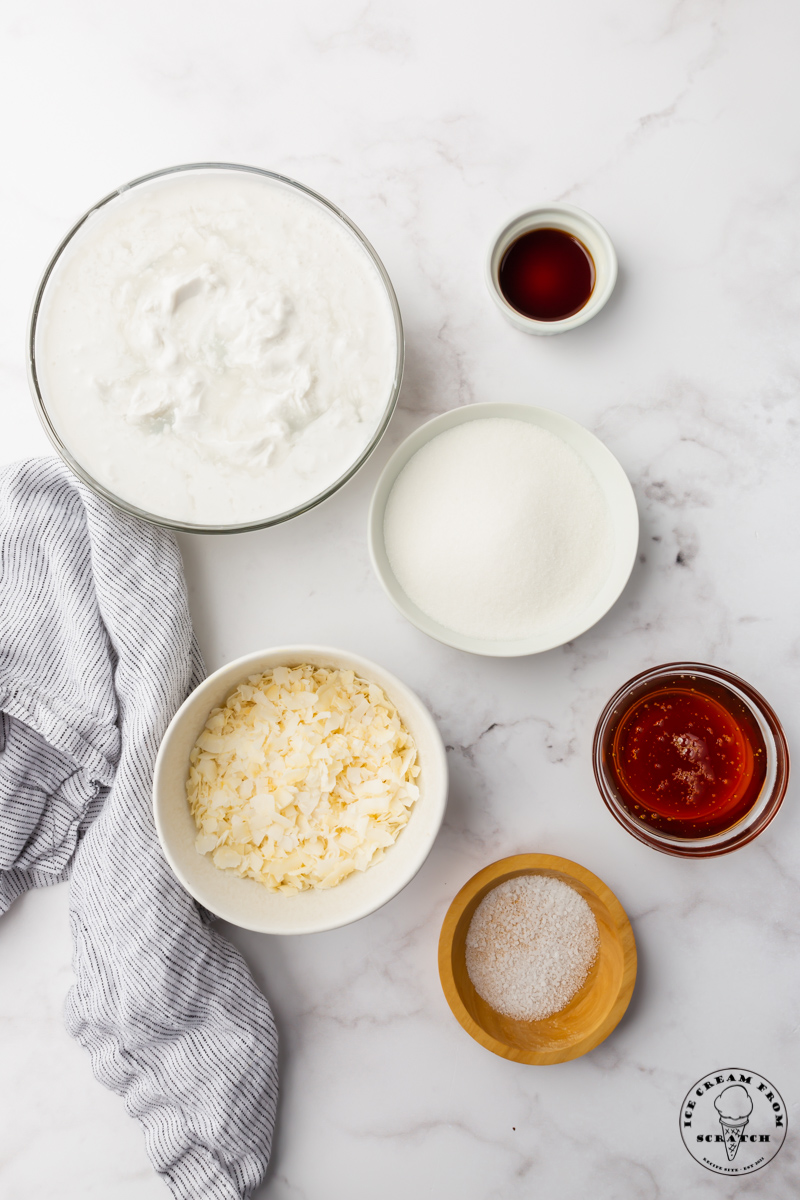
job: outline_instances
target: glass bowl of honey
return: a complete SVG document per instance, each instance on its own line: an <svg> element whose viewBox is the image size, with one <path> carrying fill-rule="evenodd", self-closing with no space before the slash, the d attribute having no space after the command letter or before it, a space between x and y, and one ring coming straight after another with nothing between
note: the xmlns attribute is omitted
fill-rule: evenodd
<svg viewBox="0 0 800 1200"><path fill-rule="evenodd" d="M615 819L637 839L662 852L683 857L709 857L725 854L754 840L774 818L785 796L789 775L789 752L782 726L772 707L749 683L726 671L706 664L678 662L661 665L638 674L619 689L604 708L595 733L593 749L594 772L601 795Z"/></svg>

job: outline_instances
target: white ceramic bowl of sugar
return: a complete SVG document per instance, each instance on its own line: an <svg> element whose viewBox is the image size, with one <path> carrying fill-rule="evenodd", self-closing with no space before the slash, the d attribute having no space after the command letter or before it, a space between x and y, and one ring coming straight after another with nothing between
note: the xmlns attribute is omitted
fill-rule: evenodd
<svg viewBox="0 0 800 1200"><path fill-rule="evenodd" d="M412 433L393 454L380 477L374 493L369 514L368 539L373 566L381 584L396 608L421 631L449 646L472 653L500 657L523 656L543 652L572 641L596 624L612 607L627 584L637 554L639 530L638 514L632 488L622 467L606 446L583 426L555 411L521 404L485 403L462 407L436 417ZM409 597L394 573L386 547L385 522L387 505L398 477L417 452L445 432L465 423L502 418L530 423L561 439L590 471L605 502L613 536L606 576L591 600L579 612L570 612L561 619L551 620L527 636L508 639L470 636L432 618Z"/></svg>
<svg viewBox="0 0 800 1200"><path fill-rule="evenodd" d="M409 688L377 663L332 647L293 645L264 650L238 659L215 671L189 696L170 723L160 747L155 768L153 797L156 828L167 861L185 889L211 912L233 924L258 932L276 934L308 934L333 929L360 919L387 903L411 881L427 858L440 827L446 806L448 774L446 756L441 736L428 710ZM277 666L296 666L304 663L355 671L360 677L379 684L417 744L420 793L407 824L381 861L363 872L354 873L332 889L311 889L295 895L272 893L255 880L243 878L229 870L220 870L194 847L197 830L187 802L186 787L190 753L212 709L223 704L232 691L250 675L264 673Z"/></svg>

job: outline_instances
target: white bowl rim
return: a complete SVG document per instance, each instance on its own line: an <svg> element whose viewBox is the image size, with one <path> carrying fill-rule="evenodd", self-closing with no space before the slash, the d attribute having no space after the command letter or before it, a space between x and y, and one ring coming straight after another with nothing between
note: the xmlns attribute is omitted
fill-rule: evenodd
<svg viewBox="0 0 800 1200"><path fill-rule="evenodd" d="M485 278L490 294L501 311L511 323L523 331L542 336L550 336L571 330L584 324L600 312L610 298L616 284L618 273L618 261L613 243L606 229L592 214L577 206L558 201L551 201L525 207L506 219L491 240L485 262ZM495 271L495 257L498 246L503 243L512 227L518 226L515 238L539 226L538 216L550 213L569 217L577 225L582 225L601 246L605 257L605 263L595 262L596 277L594 290L584 306L571 316L555 321L541 321L527 316L508 303L499 286Z"/></svg>
<svg viewBox="0 0 800 1200"><path fill-rule="evenodd" d="M633 489L621 465L606 445L583 425L554 410L513 402L484 402L460 407L438 415L419 427L398 446L382 471L373 493L368 516L368 543L373 568L386 594L401 614L420 630L441 643L466 652L493 657L521 657L553 649L572 641L592 627L613 607L627 584L638 553L639 519ZM581 448L581 443L605 462L615 482L614 490L623 518L614 522L616 541L614 562L604 585L584 611L574 618L574 625L558 626L556 634L540 634L526 639L503 641L473 638L450 629L429 617L408 598L391 570L384 544L383 525L386 503L396 479L407 462L426 444L450 428L473 420L507 418L527 421L559 436L592 468ZM598 483L608 500L611 491L598 479Z"/></svg>
<svg viewBox="0 0 800 1200"><path fill-rule="evenodd" d="M193 898L216 916L238 927L261 933L287 936L323 932L350 924L376 911L402 891L418 873L433 847L445 814L448 789L448 768L446 750L440 733L431 713L411 688L391 672L372 660L337 647L313 644L289 644L265 648L230 661L206 677L186 698L171 720L162 738L155 763L152 791L153 816L160 845L168 864L181 885ZM419 849L401 881L376 893L375 897L357 906L345 920L310 921L292 928L276 928L268 922L243 921L231 910L222 911L224 906L210 904L208 898L187 878L171 848L164 828L162 806L164 802L162 783L170 750L171 739L179 728L192 702L205 691L211 691L219 679L228 673L239 674L241 683L266 657L278 657L295 660L298 665L312 657L322 659L331 657L349 661L352 669L364 679L391 680L391 689L381 683L390 699L400 696L415 712L416 717L431 735L429 749L435 758L431 771L439 773L441 786L424 799L433 812L429 836ZM362 874L369 876L384 863L380 863ZM336 888L330 889L332 894L349 882L345 880ZM412 809L410 823L416 812Z"/></svg>

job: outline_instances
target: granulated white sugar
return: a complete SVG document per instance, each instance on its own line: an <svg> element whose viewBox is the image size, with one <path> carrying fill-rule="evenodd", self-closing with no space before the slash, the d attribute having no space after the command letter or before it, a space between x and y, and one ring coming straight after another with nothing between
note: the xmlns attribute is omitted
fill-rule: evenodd
<svg viewBox="0 0 800 1200"><path fill-rule="evenodd" d="M466 963L469 976L478 994L496 1011L519 1020L540 1020L562 1010L583 985L600 948L596 918L585 899L572 887L553 876L523 875L501 883L486 895L474 913L466 939Z"/></svg>
<svg viewBox="0 0 800 1200"><path fill-rule="evenodd" d="M400 472L387 501L384 522L384 542L393 573L408 597L427 615L449 629L471 637L493 640L526 639L587 608L608 576L613 552L613 532L607 502L595 477L578 454L563 439L535 425L511 418L476 419L449 429L423 446Z"/></svg>

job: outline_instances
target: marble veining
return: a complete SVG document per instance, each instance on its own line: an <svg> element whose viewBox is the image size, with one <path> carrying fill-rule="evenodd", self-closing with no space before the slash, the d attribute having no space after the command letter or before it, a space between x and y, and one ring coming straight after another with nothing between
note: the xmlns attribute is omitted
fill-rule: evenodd
<svg viewBox="0 0 800 1200"><path fill-rule="evenodd" d="M605 812L589 762L594 724L608 696L635 671L671 659L711 660L763 689L797 745L800 380L800 119L796 74L800 10L788 0L575 1L559 5L300 0L295 6L249 1L29 4L8 0L0 24L0 95L7 120L1 206L7 235L0 295L3 461L49 451L28 396L22 344L30 299L49 254L77 215L117 184L159 166L201 159L249 162L294 176L331 198L363 228L393 277L407 332L407 366L399 408L382 443L358 476L327 504L285 526L236 538L181 538L194 618L209 668L264 645L325 641L377 659L416 689L435 715L447 744L453 784L445 823L430 858L404 892L378 913L344 930L298 939L276 939L230 930L275 1008L281 1035L282 1100L273 1163L256 1200L404 1200L411 1195L475 1199L720 1200L793 1200L799 1187L800 921L796 785L773 826L754 845L719 861L686 864L638 845ZM378 474L398 442L427 418L455 406L488 399L543 404L573 416L605 441L630 475L642 519L638 561L620 602L590 633L559 649L525 661L473 658L428 640L397 615L370 571L365 534L367 505ZM471 1042L448 1012L435 971L439 926L452 896L478 868L525 849L569 856L604 878L631 915L640 954L640 976L629 1011L610 1039L583 1060L544 1069L505 1063ZM25 897L0 924L0 1194L4 1200L152 1200L168 1194L147 1163L140 1131L62 1029L61 1006L72 975L64 886ZM598 318L563 338L533 339L507 325L484 289L483 260L491 235L513 211L551 197L590 209L608 228L621 261L618 289ZM778 1157L756 1176L719 1180L690 1159L678 1137L678 1106L693 1081L723 1064L751 1067L776 1083L789 1107L789 1135Z"/></svg>

